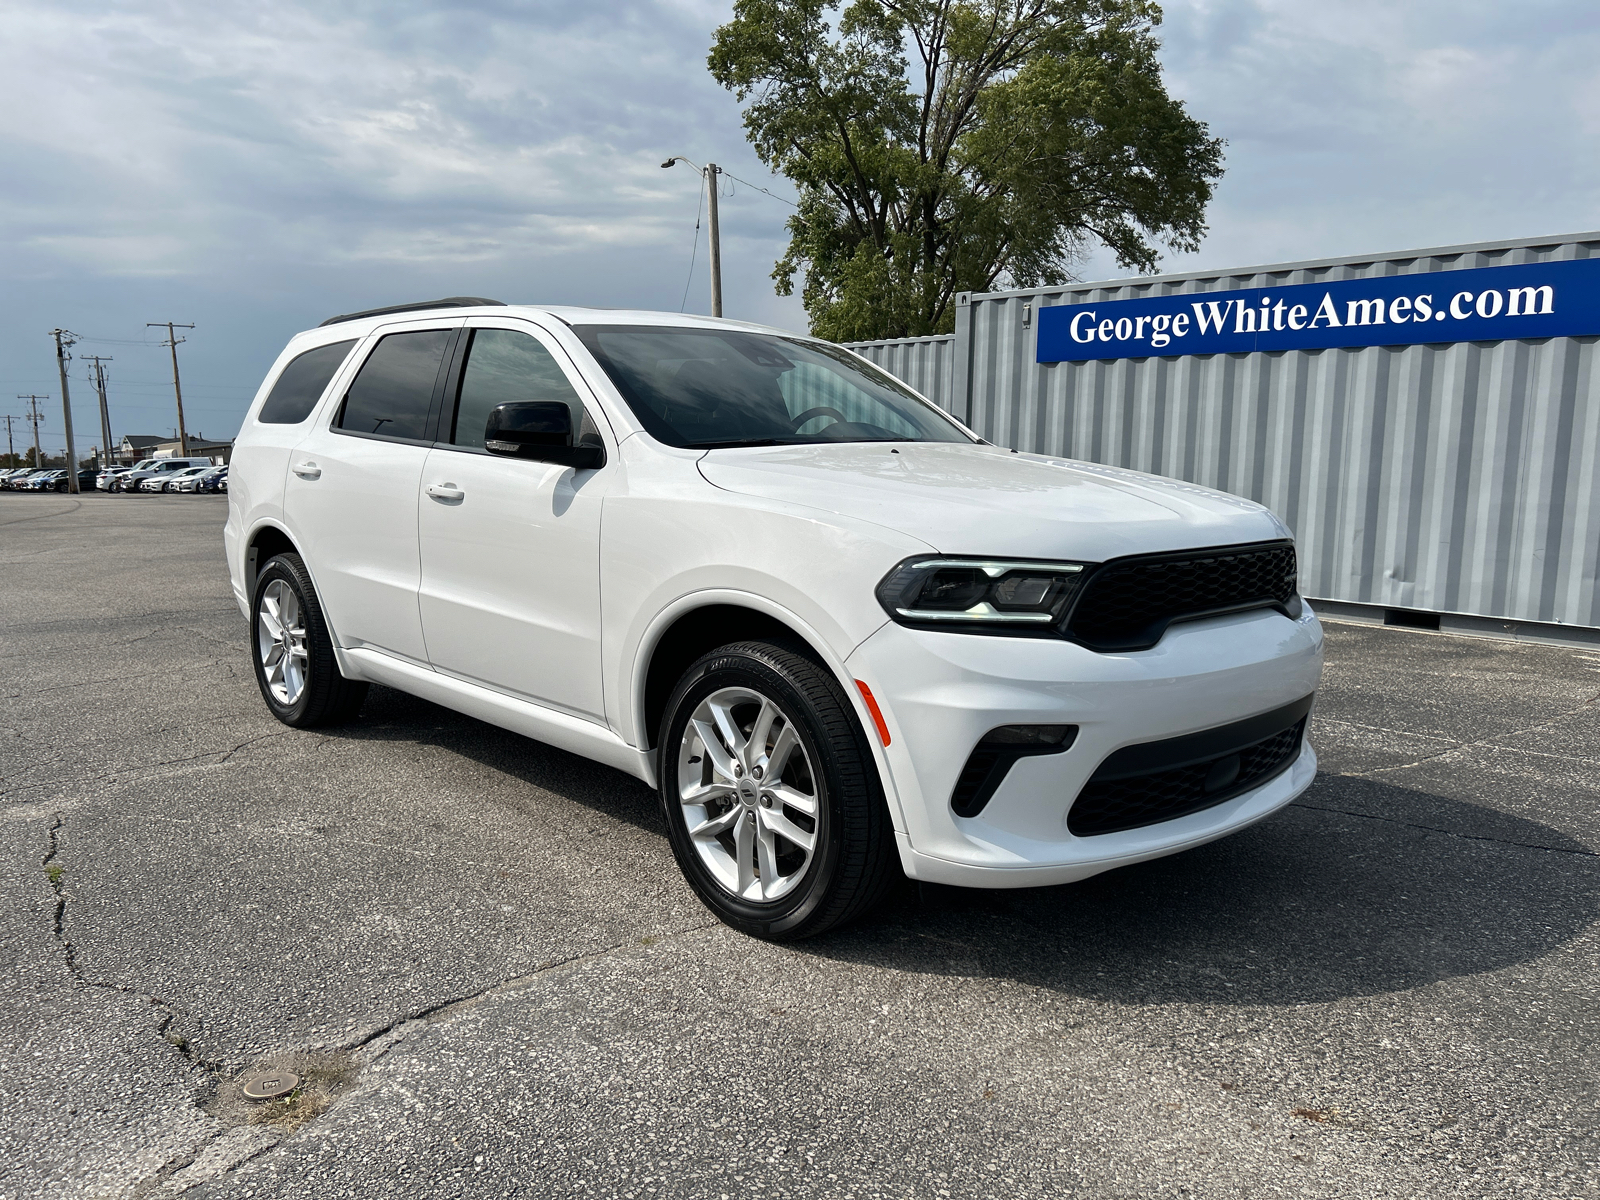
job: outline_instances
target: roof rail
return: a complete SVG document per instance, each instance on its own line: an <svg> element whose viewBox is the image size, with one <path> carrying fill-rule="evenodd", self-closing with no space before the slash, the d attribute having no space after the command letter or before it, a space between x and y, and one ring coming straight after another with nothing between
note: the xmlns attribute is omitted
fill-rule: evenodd
<svg viewBox="0 0 1600 1200"><path fill-rule="evenodd" d="M505 306L505 302L477 297L451 297L443 299L394 305L335 316L321 322L318 327L327 326L368 317L436 309L481 306Z"/></svg>

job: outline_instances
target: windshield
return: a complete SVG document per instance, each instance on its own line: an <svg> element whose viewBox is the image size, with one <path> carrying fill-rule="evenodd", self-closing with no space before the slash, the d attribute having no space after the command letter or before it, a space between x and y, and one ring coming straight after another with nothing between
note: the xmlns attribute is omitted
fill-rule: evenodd
<svg viewBox="0 0 1600 1200"><path fill-rule="evenodd" d="M671 445L694 448L759 445L878 441L971 442L971 438L940 411L914 395L891 376L826 343L797 338L718 329L593 325L575 329L652 437Z"/></svg>

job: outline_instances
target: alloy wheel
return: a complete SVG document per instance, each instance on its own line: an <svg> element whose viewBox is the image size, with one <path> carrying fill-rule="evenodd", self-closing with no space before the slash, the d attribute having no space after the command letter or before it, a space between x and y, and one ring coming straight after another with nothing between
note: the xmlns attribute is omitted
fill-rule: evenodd
<svg viewBox="0 0 1600 1200"><path fill-rule="evenodd" d="M281 579L274 579L263 589L257 613L258 648L267 682L275 699L285 706L294 705L305 688L308 676L308 656L304 618L299 597L288 583Z"/></svg>
<svg viewBox="0 0 1600 1200"><path fill-rule="evenodd" d="M817 777L792 717L766 696L746 687L727 687L702 698L685 726L680 745L677 778L686 831L703 865L724 890L746 901L771 902L784 896L803 878L816 850L821 799Z"/></svg>

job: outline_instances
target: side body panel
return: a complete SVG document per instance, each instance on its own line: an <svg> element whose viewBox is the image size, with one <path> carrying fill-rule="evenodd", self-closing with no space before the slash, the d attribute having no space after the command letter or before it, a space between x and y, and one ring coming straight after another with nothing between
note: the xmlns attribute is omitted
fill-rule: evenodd
<svg viewBox="0 0 1600 1200"><path fill-rule="evenodd" d="M608 461L598 469L579 471L563 466L490 454L471 445L447 445L457 393L468 403L477 341L458 349L440 419L440 440L426 462L418 514L421 565L420 607L429 658L434 668L596 722L605 722L601 669L600 539L602 499L617 477L616 444L608 415L565 350L543 326L513 318L470 317L466 328L535 342L548 357L543 361L562 373L606 449Z"/></svg>
<svg viewBox="0 0 1600 1200"><path fill-rule="evenodd" d="M248 615L249 587L247 554L249 539L265 525L284 529L283 496L290 455L318 421L326 422L330 397L340 396L352 377L366 346L359 343L332 378L321 400L305 420L295 424L264 424L255 419L285 366L299 355L317 345L349 338L350 334L309 332L292 338L268 372L250 406L230 458L228 480L229 514L223 535L234 595L242 611Z"/></svg>
<svg viewBox="0 0 1600 1200"><path fill-rule="evenodd" d="M324 607L343 647L373 646L419 663L428 662L418 603L420 569L416 511L423 467L431 450L429 445L349 435L329 428L339 408L338 397L349 387L372 343L390 334L460 328L461 320L435 320L388 323L374 330L374 338L352 355L353 369L344 375L338 395L324 398L305 437L290 454L284 488L283 520L295 541L305 550Z"/></svg>

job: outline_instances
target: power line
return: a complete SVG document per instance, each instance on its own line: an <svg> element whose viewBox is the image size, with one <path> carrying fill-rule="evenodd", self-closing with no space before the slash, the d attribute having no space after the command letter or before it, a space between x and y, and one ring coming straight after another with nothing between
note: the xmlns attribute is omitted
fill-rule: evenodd
<svg viewBox="0 0 1600 1200"><path fill-rule="evenodd" d="M798 204L763 187L752 184L733 175L722 168L719 172L732 180L754 190L798 209Z"/></svg>
<svg viewBox="0 0 1600 1200"><path fill-rule="evenodd" d="M680 306L680 314L686 309L687 297L692 281L693 273L697 259L698 240L701 224L701 212L703 207L705 194L705 180L702 174L702 186L697 197L697 213L689 272Z"/></svg>

